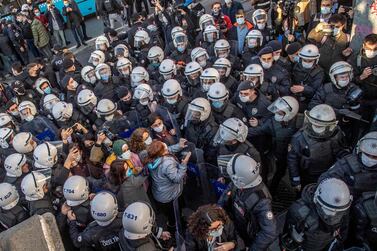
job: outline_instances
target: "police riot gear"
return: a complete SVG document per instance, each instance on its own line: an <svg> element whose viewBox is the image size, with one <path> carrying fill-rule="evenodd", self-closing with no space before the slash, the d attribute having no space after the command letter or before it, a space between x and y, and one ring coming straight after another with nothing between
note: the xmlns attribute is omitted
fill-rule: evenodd
<svg viewBox="0 0 377 251"><path fill-rule="evenodd" d="M77 206L81 204L87 200L89 196L89 184L87 180L83 177L78 175L76 175L69 177L65 182L63 188L63 193L67 203L67 205L73 207L73 206Z"/></svg>
<svg viewBox="0 0 377 251"><path fill-rule="evenodd" d="M60 121L65 121L69 120L72 116L73 112L73 106L72 104L61 101L59 102L53 106L52 113L53 116L55 120Z"/></svg>
<svg viewBox="0 0 377 251"><path fill-rule="evenodd" d="M309 111L305 111L305 118L307 119L308 125L307 129L309 133L316 137L320 138L321 137L325 138L331 136L336 128L337 124L336 115L332 107L326 104L322 104L314 107Z"/></svg>
<svg viewBox="0 0 377 251"><path fill-rule="evenodd" d="M286 96L279 98L272 103L268 108L268 110L275 114L274 117L276 121L280 122L285 121L283 122L287 122L291 120L297 115L299 107L298 101L293 97L289 96Z"/></svg>
<svg viewBox="0 0 377 251"><path fill-rule="evenodd" d="M107 192L101 192L96 195L91 202L91 213L93 218L97 223L98 225L102 226L106 226L108 225L114 220L118 213L118 206L116 198L111 194Z"/></svg>
<svg viewBox="0 0 377 251"><path fill-rule="evenodd" d="M164 57L164 51L160 48L162 47L156 46L154 46L150 48L148 52L148 56L147 56L150 63L150 64L154 64L158 65L159 64L163 61Z"/></svg>
<svg viewBox="0 0 377 251"><path fill-rule="evenodd" d="M19 200L19 195L17 191L16 187L8 183L0 183L0 207L5 210L9 210L13 208L18 204Z"/></svg>
<svg viewBox="0 0 377 251"><path fill-rule="evenodd" d="M110 66L104 63L100 63L102 64L97 65L95 69L97 79L107 82L110 80L111 76L111 70Z"/></svg>
<svg viewBox="0 0 377 251"><path fill-rule="evenodd" d="M227 144L236 140L236 141L241 142L245 142L247 137L248 132L248 128L240 119L236 118L230 118L226 120L221 124L220 125L216 135L213 140L215 144Z"/></svg>
<svg viewBox="0 0 377 251"><path fill-rule="evenodd" d="M263 43L263 36L261 32L258 30L254 29L249 31L245 39L246 39L246 44L247 48L252 49L257 47L261 47Z"/></svg>
<svg viewBox="0 0 377 251"><path fill-rule="evenodd" d="M20 177L22 174L22 168L26 163L27 160L26 155L18 153L15 153L10 155L5 159L4 163L4 167L6 170L7 176L12 177Z"/></svg>
<svg viewBox="0 0 377 251"><path fill-rule="evenodd" d="M210 85L216 82L219 82L220 80L220 76L218 72L215 68L208 68L204 70L200 76L200 80L202 87L203 91L206 92L209 90Z"/></svg>
<svg viewBox="0 0 377 251"><path fill-rule="evenodd" d="M118 44L118 45L114 47L114 53L117 58L128 58L129 56L129 50L127 46L123 44Z"/></svg>
<svg viewBox="0 0 377 251"><path fill-rule="evenodd" d="M214 52L216 56L216 57L221 58L227 58L229 56L230 52L230 45L228 41L224 39L220 39L218 40L217 40L214 46Z"/></svg>
<svg viewBox="0 0 377 251"><path fill-rule="evenodd" d="M77 99L77 103L81 111L86 115L92 112L95 107L96 107L97 103L97 98L94 93L94 92L88 89L82 89L78 94Z"/></svg>
<svg viewBox="0 0 377 251"><path fill-rule="evenodd" d="M45 195L44 189L47 184L48 177L41 173L36 171L32 171L32 172L26 175L23 179L21 185L22 192L25 194L25 199L28 201L35 201L43 199Z"/></svg>
<svg viewBox="0 0 377 251"><path fill-rule="evenodd" d="M96 50L99 50L104 51L108 48L110 47L110 45L109 40L105 37L107 36L98 36L95 41L95 46ZM104 50L102 45L107 46L104 48L107 48L105 49Z"/></svg>
<svg viewBox="0 0 377 251"><path fill-rule="evenodd" d="M344 61L338 61L332 65L329 71L329 75L332 83L339 89L346 87L349 84L353 77L353 70L351 65ZM343 75L346 74L348 75L348 80L336 80L336 77L339 75Z"/></svg>
<svg viewBox="0 0 377 251"><path fill-rule="evenodd" d="M171 104L175 104L178 100L179 97L182 96L182 89L178 81L174 79L169 79L171 80L168 80L164 83L162 88L161 91L162 96L164 97L167 103Z"/></svg>
<svg viewBox="0 0 377 251"><path fill-rule="evenodd" d="M229 60L225 58L220 58L216 60L213 65L213 68L217 69L217 70L219 73L221 78L225 77L229 77L232 65L231 64Z"/></svg>
<svg viewBox="0 0 377 251"><path fill-rule="evenodd" d="M177 73L176 65L175 64L173 60L169 59L166 59L162 61L159 67L159 73L163 76L164 80L167 80L173 78Z"/></svg>
<svg viewBox="0 0 377 251"><path fill-rule="evenodd" d="M95 68L89 65L85 66L84 66L81 71L81 76L84 81L93 85L97 80L95 72Z"/></svg>
<svg viewBox="0 0 377 251"><path fill-rule="evenodd" d="M46 142L37 146L33 152L34 164L37 168L51 168L56 164L58 156L57 155L57 148L53 145L47 142Z"/></svg>
<svg viewBox="0 0 377 251"><path fill-rule="evenodd" d="M215 26L211 25L210 25L206 27L203 33L203 38L205 42L213 43L219 39L219 31Z"/></svg>
<svg viewBox="0 0 377 251"><path fill-rule="evenodd" d="M200 82L200 76L203 70L199 63L195 62L197 61L192 61L194 62L191 62L186 65L184 73L188 82L191 86L197 86Z"/></svg>
<svg viewBox="0 0 377 251"><path fill-rule="evenodd" d="M136 87L140 84L145 83L143 82L147 83L149 80L149 75L147 71L144 67L138 66L133 69L131 75L131 86L135 88Z"/></svg>
<svg viewBox="0 0 377 251"><path fill-rule="evenodd" d="M152 88L147 84L141 84L137 86L134 93L134 98L138 100L141 105L146 105L153 100L154 97Z"/></svg>
<svg viewBox="0 0 377 251"><path fill-rule="evenodd" d="M135 33L134 40L134 47L137 48L141 48L146 45L148 45L150 41L150 37L148 33L144 30L139 30Z"/></svg>
<svg viewBox="0 0 377 251"><path fill-rule="evenodd" d="M32 102L28 101L24 101L19 104L18 109L20 113L21 119L28 121L29 121L33 120L35 115L36 115L37 111L36 107L35 106ZM25 114L24 111L26 110L29 109L30 113L31 114Z"/></svg>
<svg viewBox="0 0 377 251"><path fill-rule="evenodd" d="M92 52L88 61L88 63L90 63L94 65L95 67L100 64L105 63L105 54L100 50L96 50Z"/></svg>
<svg viewBox="0 0 377 251"><path fill-rule="evenodd" d="M242 77L244 81L249 81L253 82L256 86L260 86L263 84L264 80L264 75L263 68L258 64L249 64L245 69L242 74Z"/></svg>
<svg viewBox="0 0 377 251"><path fill-rule="evenodd" d="M49 115L50 113L51 115L53 106L59 102L60 102L60 99L54 94L47 94L49 95L45 95L43 99L43 107L46 113L47 112Z"/></svg>
<svg viewBox="0 0 377 251"><path fill-rule="evenodd" d="M6 113L0 113L0 127L9 127L9 125L13 125L10 127L14 128L14 122L12 116Z"/></svg>
<svg viewBox="0 0 377 251"><path fill-rule="evenodd" d="M205 14L201 16L199 20L199 26L202 31L203 31L210 25L215 25L215 23L213 18L214 17L208 14Z"/></svg>
<svg viewBox="0 0 377 251"><path fill-rule="evenodd" d="M104 117L106 121L107 120L112 120L117 109L117 105L112 101L108 99L101 99L98 103L97 105L96 112L99 117Z"/></svg>
<svg viewBox="0 0 377 251"><path fill-rule="evenodd" d="M46 90L50 90L51 91L51 85L49 81L47 80L49 79L43 78L38 78L35 83L35 87L38 93L42 95L47 94L51 94ZM47 84L47 87L43 90L41 89L42 85L45 85L43 84ZM46 89L49 88L50 88L50 89Z"/></svg>
<svg viewBox="0 0 377 251"><path fill-rule="evenodd" d="M132 64L130 60L126 58L121 58L117 61L116 66L116 68L118 71L123 77L130 76L130 75L132 71Z"/></svg>
<svg viewBox="0 0 377 251"><path fill-rule="evenodd" d="M37 144L33 139L33 135L29 132L20 132L14 136L13 141L14 145L13 146L15 150L19 153L25 154L30 153L36 148Z"/></svg>
<svg viewBox="0 0 377 251"><path fill-rule="evenodd" d="M123 234L127 239L134 240L140 239L145 237L151 234L155 221L155 215L153 210L151 206L143 202L134 202L128 206L124 212L122 221L124 230Z"/></svg>
<svg viewBox="0 0 377 251"><path fill-rule="evenodd" d="M209 56L206 50L207 49L205 49L201 47L195 47L191 52L191 59L193 62L197 62L202 67L206 67L207 65L208 59L209 61Z"/></svg>
<svg viewBox="0 0 377 251"><path fill-rule="evenodd" d="M14 137L14 133L13 129L7 128L0 128L0 145L2 149L4 149L9 148L12 143L13 137Z"/></svg>

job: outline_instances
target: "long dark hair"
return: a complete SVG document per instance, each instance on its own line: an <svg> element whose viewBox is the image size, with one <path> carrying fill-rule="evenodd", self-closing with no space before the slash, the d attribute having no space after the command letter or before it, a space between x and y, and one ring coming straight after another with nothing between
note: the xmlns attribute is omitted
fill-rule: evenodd
<svg viewBox="0 0 377 251"><path fill-rule="evenodd" d="M124 160L114 160L111 164L109 174L109 180L112 184L117 186L122 184L125 180L126 178L126 169L124 168L125 162Z"/></svg>

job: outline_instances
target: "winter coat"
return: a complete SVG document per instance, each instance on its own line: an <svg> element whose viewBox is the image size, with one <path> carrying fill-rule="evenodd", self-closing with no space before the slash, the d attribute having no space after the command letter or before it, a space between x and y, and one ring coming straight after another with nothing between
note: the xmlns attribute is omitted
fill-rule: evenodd
<svg viewBox="0 0 377 251"><path fill-rule="evenodd" d="M48 27L51 32L53 29L53 19L55 16L55 21L56 21L58 25L60 30L64 30L64 24L65 22L62 15L57 8L53 8L53 9L47 12L46 13L46 17L48 20Z"/></svg>
<svg viewBox="0 0 377 251"><path fill-rule="evenodd" d="M49 34L47 30L43 24L37 19L33 19L33 21L31 25L31 27L34 39L34 43L38 49L48 45L50 40Z"/></svg>

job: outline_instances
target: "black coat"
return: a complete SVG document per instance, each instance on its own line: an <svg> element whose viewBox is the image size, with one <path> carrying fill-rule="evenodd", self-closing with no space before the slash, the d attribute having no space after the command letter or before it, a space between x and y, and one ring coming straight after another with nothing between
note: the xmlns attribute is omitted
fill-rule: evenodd
<svg viewBox="0 0 377 251"><path fill-rule="evenodd" d="M48 20L48 27L51 32L53 29L53 19L55 16L55 19L59 27L59 30L63 30L65 25L63 24L65 23L62 15L56 7L55 7L51 10L47 11L45 15Z"/></svg>

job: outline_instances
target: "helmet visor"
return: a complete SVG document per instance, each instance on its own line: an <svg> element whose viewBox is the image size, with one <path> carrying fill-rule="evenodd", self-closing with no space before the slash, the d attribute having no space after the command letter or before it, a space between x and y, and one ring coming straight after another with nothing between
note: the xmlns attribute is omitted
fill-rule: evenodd
<svg viewBox="0 0 377 251"><path fill-rule="evenodd" d="M116 50L114 51L116 56L122 56L127 57L128 51L126 51L126 49L122 47L118 47L114 49Z"/></svg>
<svg viewBox="0 0 377 251"><path fill-rule="evenodd" d="M277 113L281 111L285 112L292 111L292 107L282 98L279 97L279 98L272 103L267 109L271 112L273 113Z"/></svg>

